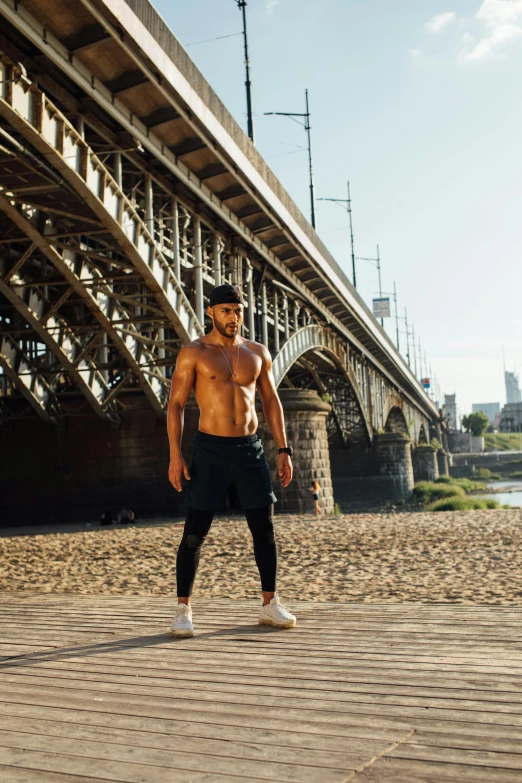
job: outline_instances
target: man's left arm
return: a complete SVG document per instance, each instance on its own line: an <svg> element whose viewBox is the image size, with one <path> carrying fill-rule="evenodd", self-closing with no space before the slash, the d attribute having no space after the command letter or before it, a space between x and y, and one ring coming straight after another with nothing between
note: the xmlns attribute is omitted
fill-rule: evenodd
<svg viewBox="0 0 522 783"><path fill-rule="evenodd" d="M276 443L278 449L287 447L283 410L276 389L272 369L272 360L268 349L262 345L262 356L263 364L261 372L257 380L257 388L262 404L266 423ZM286 488L292 479L293 471L292 461L288 453L279 454L278 473L281 485Z"/></svg>

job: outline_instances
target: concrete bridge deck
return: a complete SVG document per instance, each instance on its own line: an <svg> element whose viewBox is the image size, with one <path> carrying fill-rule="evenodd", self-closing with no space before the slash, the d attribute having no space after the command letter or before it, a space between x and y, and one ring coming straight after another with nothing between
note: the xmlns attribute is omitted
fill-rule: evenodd
<svg viewBox="0 0 522 783"><path fill-rule="evenodd" d="M441 781L520 781L522 777L522 608L453 605L293 603L299 627L287 633L255 625L256 606L246 601L196 602L197 634L192 640L175 640L166 633L172 610L171 598L2 593L0 625L0 779L5 783L78 783L93 780L132 783L223 781L286 781L318 783L405 783Z"/></svg>

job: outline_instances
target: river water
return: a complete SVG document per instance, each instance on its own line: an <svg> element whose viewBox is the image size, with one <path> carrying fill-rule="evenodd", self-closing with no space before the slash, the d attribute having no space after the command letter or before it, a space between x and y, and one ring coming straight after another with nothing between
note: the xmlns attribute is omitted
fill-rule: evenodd
<svg viewBox="0 0 522 783"><path fill-rule="evenodd" d="M486 497L490 497L498 501L502 505L509 505L515 507L522 507L522 482L517 480L507 480L505 481L499 481L489 482L485 485L489 488L494 488L498 490L513 488L517 488L512 492L497 492L485 495Z"/></svg>

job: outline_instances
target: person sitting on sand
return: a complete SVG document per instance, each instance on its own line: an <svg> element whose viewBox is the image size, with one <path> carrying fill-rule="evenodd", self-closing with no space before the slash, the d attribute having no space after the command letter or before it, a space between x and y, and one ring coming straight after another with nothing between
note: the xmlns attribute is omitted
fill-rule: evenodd
<svg viewBox="0 0 522 783"><path fill-rule="evenodd" d="M136 518L135 512L131 509L123 507L119 513L117 514L116 521L121 524L126 524L133 523Z"/></svg>
<svg viewBox="0 0 522 783"><path fill-rule="evenodd" d="M111 511L107 510L101 514L100 520L100 524L101 526L105 526L112 525L113 523L113 519Z"/></svg>
<svg viewBox="0 0 522 783"><path fill-rule="evenodd" d="M319 505L319 496L321 488L317 480L315 478L310 485L309 490L312 494L314 505L315 515L319 516L321 513Z"/></svg>

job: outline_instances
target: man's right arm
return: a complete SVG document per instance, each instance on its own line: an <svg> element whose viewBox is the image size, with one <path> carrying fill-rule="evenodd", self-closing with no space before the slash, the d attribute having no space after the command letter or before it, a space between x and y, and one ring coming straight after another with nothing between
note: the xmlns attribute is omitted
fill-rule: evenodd
<svg viewBox="0 0 522 783"><path fill-rule="evenodd" d="M181 478L183 474L187 480L190 480L189 470L182 456L181 449L181 442L183 430L184 409L194 383L196 370L196 361L198 350L195 345L189 345L182 348L178 356L174 373L172 377L171 390L168 407L167 418L167 426L170 448L169 480L178 492L182 491Z"/></svg>

